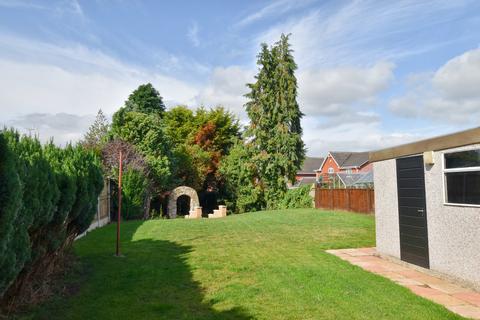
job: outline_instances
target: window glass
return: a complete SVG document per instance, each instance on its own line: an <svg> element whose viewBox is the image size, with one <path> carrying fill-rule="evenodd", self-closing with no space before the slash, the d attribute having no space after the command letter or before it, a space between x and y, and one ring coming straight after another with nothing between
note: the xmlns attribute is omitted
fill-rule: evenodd
<svg viewBox="0 0 480 320"><path fill-rule="evenodd" d="M475 150L466 151L450 153L445 154L445 168L448 169L460 168L473 167L480 167L480 148Z"/></svg>
<svg viewBox="0 0 480 320"><path fill-rule="evenodd" d="M469 204L480 204L480 171L475 171L473 172L450 172L445 174L446 176L447 201L448 203Z"/></svg>

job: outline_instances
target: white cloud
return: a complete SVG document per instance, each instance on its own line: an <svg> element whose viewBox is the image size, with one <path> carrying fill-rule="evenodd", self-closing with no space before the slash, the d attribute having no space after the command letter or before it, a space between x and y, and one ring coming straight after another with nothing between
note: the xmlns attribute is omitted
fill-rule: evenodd
<svg viewBox="0 0 480 320"><path fill-rule="evenodd" d="M400 131L386 132L382 129L380 121L367 121L353 122L345 121L332 126L326 126L319 122L318 117L305 117L302 122L304 130L304 141L308 148L307 155L314 156L323 156L329 151L370 151L414 141L425 137L425 133L421 132L409 133Z"/></svg>
<svg viewBox="0 0 480 320"><path fill-rule="evenodd" d="M195 22L193 22L191 26L189 28L187 34L188 38L195 47L198 47L200 44L199 35L198 37L199 29L198 24Z"/></svg>
<svg viewBox="0 0 480 320"><path fill-rule="evenodd" d="M12 120L7 122L7 126L12 126L20 130L21 133L36 135L43 142L49 141L51 137L55 137L54 143L64 145L68 142L77 141L82 138L89 127L93 122L96 116L92 115L86 115L82 116L64 113L51 114L45 113L33 113L20 116Z"/></svg>
<svg viewBox="0 0 480 320"><path fill-rule="evenodd" d="M39 1L19 0L0 0L0 7L15 9L30 9L48 11L52 13L60 16L65 15L74 16L82 20L86 19L84 12L78 0L65 0L54 3L48 3L40 4Z"/></svg>
<svg viewBox="0 0 480 320"><path fill-rule="evenodd" d="M242 118L246 117L243 106L246 101L244 95L249 91L245 84L253 82L254 78L254 71L252 70L244 69L238 66L231 66L229 67L219 67L214 69L213 71L208 85L202 89L196 99L196 104L208 106L222 105L239 115Z"/></svg>
<svg viewBox="0 0 480 320"><path fill-rule="evenodd" d="M410 55L421 53L443 45L454 40L447 40L434 38L412 48L409 33L430 28L442 24L447 24L451 21L458 18L463 12L466 2L462 1L386 1L382 2L374 1L351 1L346 4L339 2L310 11L300 18L295 16L274 26L257 36L255 40L255 45L261 42L272 43L278 40L281 33L292 34L291 42L295 52L296 60L300 68L353 65L364 65L374 61L390 61Z"/></svg>
<svg viewBox="0 0 480 320"><path fill-rule="evenodd" d="M433 86L443 93L444 96L449 99L460 100L480 98L480 49L467 51L467 52L450 60L436 72L432 80Z"/></svg>
<svg viewBox="0 0 480 320"><path fill-rule="evenodd" d="M480 82L480 49L475 49L466 52L450 60L429 77L424 76L418 77L423 81L415 81L410 83L406 93L402 96L392 99L389 105L390 110L399 116L414 118L419 117L434 121L448 123L455 123L462 126L478 125L480 118L480 90L478 90Z"/></svg>
<svg viewBox="0 0 480 320"><path fill-rule="evenodd" d="M0 7L13 8L17 8L38 9L45 9L47 8L43 6L38 4L33 1L15 0L0 0Z"/></svg>
<svg viewBox="0 0 480 320"><path fill-rule="evenodd" d="M342 112L350 112L350 104L370 104L375 101L377 95L387 88L393 78L393 74L394 64L384 62L380 62L369 68L348 67L317 71L309 70L299 73L299 99L303 112L309 115L335 115Z"/></svg>
<svg viewBox="0 0 480 320"><path fill-rule="evenodd" d="M412 33L417 33L421 30L432 30L438 27L446 28L450 23L464 15L466 6L470 1L400 1L392 2L364 1L334 2L309 11L302 16L290 16L287 20L282 20L255 38L253 52L258 51L258 43L263 42L272 44L279 39L281 33L291 33L291 43L295 59L299 67L297 74L299 89L299 103L306 116L303 120L304 136L310 155L320 155L330 149L343 150L372 150L423 138L433 135L458 130L458 124L451 130L440 123L426 124L430 127L428 132L407 133L384 125L385 116L384 107L379 104L381 94L387 91L394 80L394 67L406 57L421 54L461 40L461 37L454 38L445 38L432 33L430 37L419 44L417 40L412 40ZM408 101L394 100L390 104L397 104L399 111L407 113L417 113L418 99L438 97L416 93L424 90L417 89L407 97ZM465 116L452 111L453 106L443 103L444 112L440 113L438 108L430 113L431 117L448 115L452 118L463 118ZM462 110L472 110L475 106L470 102L463 101L461 106ZM428 77L431 89L431 73Z"/></svg>
<svg viewBox="0 0 480 320"><path fill-rule="evenodd" d="M248 15L239 21L235 26L239 27L243 27L268 17L281 15L294 9L300 8L305 6L312 2L312 0L299 0L295 1L287 0L278 0L272 2L266 6Z"/></svg>
<svg viewBox="0 0 480 320"><path fill-rule="evenodd" d="M309 116L322 116L329 117L330 125L340 122L348 121L352 123L378 121L379 115L367 111L369 106L375 102L378 94L387 88L393 77L393 64L385 62L380 62L369 68L358 68L352 67L300 72L298 76L299 95L298 99L302 112ZM244 105L246 101L245 95L249 90L246 85L254 81L255 70L247 69L237 66L219 67L214 69L208 83L200 92L195 100L197 105L202 104L208 106L223 105L241 116L241 118L245 118Z"/></svg>
<svg viewBox="0 0 480 320"><path fill-rule="evenodd" d="M101 108L109 115L123 105L129 94L140 84L150 82L158 89L166 101L174 101L184 104L193 104L199 91L196 85L179 80L175 78L143 69L139 67L126 64L101 52L78 45L63 46L7 36L0 34L0 86L2 90L0 97L0 123L6 124L19 123L17 120L27 116L31 119L31 114L49 114L53 115L65 113L81 116L92 116ZM57 141L65 141L78 136L72 128L73 136L69 136L66 132L53 128L61 122L56 121L45 127L38 123L38 129L42 137L54 133ZM47 121L48 115L37 119Z"/></svg>

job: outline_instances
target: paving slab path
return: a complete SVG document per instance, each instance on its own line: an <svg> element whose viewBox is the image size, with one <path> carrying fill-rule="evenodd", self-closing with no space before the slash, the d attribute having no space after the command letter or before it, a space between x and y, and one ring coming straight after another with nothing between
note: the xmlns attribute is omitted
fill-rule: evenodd
<svg viewBox="0 0 480 320"><path fill-rule="evenodd" d="M375 248L360 248L352 249L327 250L327 252L371 272L387 278L409 289L416 294L444 306L448 309L466 318L480 319L480 293L457 284L451 281L434 276L408 265L394 262L383 258L377 255Z"/></svg>

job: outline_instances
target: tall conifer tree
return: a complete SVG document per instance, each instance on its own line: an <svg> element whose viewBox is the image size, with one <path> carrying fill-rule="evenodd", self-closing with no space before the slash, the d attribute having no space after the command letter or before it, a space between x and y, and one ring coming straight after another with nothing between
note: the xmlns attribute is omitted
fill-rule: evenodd
<svg viewBox="0 0 480 320"><path fill-rule="evenodd" d="M165 106L162 98L159 92L155 89L151 83L147 83L139 86L138 88L131 93L128 99L125 103L126 111L133 111L148 114L157 114L161 116L165 111Z"/></svg>
<svg viewBox="0 0 480 320"><path fill-rule="evenodd" d="M89 128L82 141L83 146L89 149L94 149L99 151L106 142L106 138L108 133L109 128L109 124L107 119L102 110L100 108L93 124Z"/></svg>
<svg viewBox="0 0 480 320"><path fill-rule="evenodd" d="M256 82L248 85L251 91L245 96L250 100L246 104L246 110L251 122L246 131L247 140L255 153L253 159L258 168L258 182L264 190L265 200L268 208L274 208L276 202L281 199L286 191L286 180L293 180L305 157L305 148L302 138L302 130L300 122L303 115L297 102L297 81L294 73L297 67L293 57L289 42L289 36L282 34L281 39L269 49L266 44L262 44L257 63L260 69L256 77Z"/></svg>

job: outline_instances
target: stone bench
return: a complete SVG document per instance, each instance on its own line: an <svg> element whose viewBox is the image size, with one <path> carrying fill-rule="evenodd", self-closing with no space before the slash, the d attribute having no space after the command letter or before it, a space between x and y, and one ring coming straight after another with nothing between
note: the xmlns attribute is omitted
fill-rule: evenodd
<svg viewBox="0 0 480 320"><path fill-rule="evenodd" d="M189 215L186 215L185 218L188 219L201 219L202 217L202 207L198 206L195 206L193 210L189 211Z"/></svg>
<svg viewBox="0 0 480 320"><path fill-rule="evenodd" d="M208 214L208 218L219 218L226 217L227 215L227 210L226 206L220 204L219 209L214 210L212 214Z"/></svg>

